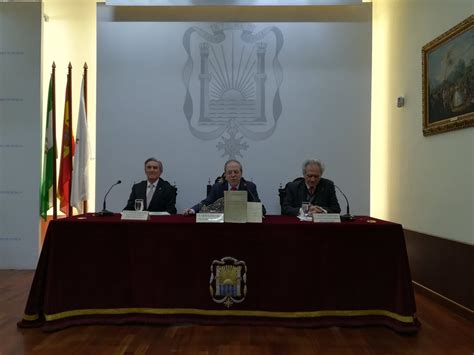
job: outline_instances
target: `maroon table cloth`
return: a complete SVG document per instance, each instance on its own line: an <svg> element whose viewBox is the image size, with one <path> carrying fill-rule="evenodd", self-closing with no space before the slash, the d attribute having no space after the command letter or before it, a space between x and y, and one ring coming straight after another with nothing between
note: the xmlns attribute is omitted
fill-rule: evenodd
<svg viewBox="0 0 474 355"><path fill-rule="evenodd" d="M156 324L189 323L212 324L256 324L311 327L320 326L352 326L385 325L398 332L416 332L419 328L403 231L401 225L366 217L357 217L355 222L331 223L300 222L295 217L267 216L262 224L196 224L194 216L153 216L150 221L120 221L120 215L101 217L89 214L52 221L49 225L27 303L23 319L17 324L21 327L41 327L48 332L74 325L89 324L151 323Z"/></svg>

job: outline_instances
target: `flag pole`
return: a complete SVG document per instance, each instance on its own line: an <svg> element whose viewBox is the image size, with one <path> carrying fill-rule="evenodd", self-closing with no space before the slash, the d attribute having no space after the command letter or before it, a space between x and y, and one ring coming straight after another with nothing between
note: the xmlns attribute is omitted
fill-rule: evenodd
<svg viewBox="0 0 474 355"><path fill-rule="evenodd" d="M84 64L84 75L83 73L84 81L84 96L85 106L86 116L87 118L88 108L87 91L87 81L88 67L86 61Z"/></svg>
<svg viewBox="0 0 474 355"><path fill-rule="evenodd" d="M69 112L71 120L69 124L68 130L69 132L69 138L70 140L69 145L71 148L70 153L68 158L69 160L70 167L72 167L72 158L73 152L72 148L73 144L72 140L73 135L72 130L72 79L72 66L70 62L69 61L68 70L68 81L69 85L67 89L67 93L69 100ZM71 195L71 186L72 184L70 182L69 187L69 197L68 216L72 216ZM72 175L72 170L71 173Z"/></svg>
<svg viewBox="0 0 474 355"><path fill-rule="evenodd" d="M84 99L85 107L86 119L87 121L88 114L88 110L87 91L87 77L88 71L87 73L88 67L86 61L84 64L84 70L83 74L84 86L83 88L84 92ZM86 199L83 203L83 209L84 213L87 213L88 211L88 202Z"/></svg>
<svg viewBox="0 0 474 355"><path fill-rule="evenodd" d="M56 103L55 96L56 98L55 91L55 72L56 66L53 60L52 69L52 122L53 144L53 156L54 154L53 165L53 220L57 219L57 172L56 162L58 154L57 154L56 131Z"/></svg>

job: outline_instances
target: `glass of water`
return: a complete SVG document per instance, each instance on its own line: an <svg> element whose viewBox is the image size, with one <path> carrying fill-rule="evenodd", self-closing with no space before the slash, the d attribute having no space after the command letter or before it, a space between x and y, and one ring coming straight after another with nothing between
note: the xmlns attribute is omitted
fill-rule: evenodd
<svg viewBox="0 0 474 355"><path fill-rule="evenodd" d="M135 202L135 211L143 211L144 207L144 200L142 199L136 199Z"/></svg>
<svg viewBox="0 0 474 355"><path fill-rule="evenodd" d="M306 201L305 200L302 204L302 211L304 216L308 216L309 213L310 203Z"/></svg>

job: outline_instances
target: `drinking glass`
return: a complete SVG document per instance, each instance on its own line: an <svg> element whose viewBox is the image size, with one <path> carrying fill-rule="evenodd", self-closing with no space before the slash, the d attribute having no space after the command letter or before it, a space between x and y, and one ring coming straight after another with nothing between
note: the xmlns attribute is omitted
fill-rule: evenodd
<svg viewBox="0 0 474 355"><path fill-rule="evenodd" d="M142 199L136 199L135 202L135 211L143 211L144 207L144 200Z"/></svg>
<svg viewBox="0 0 474 355"><path fill-rule="evenodd" d="M302 203L302 211L304 216L308 216L309 211L310 203L305 201L305 202Z"/></svg>

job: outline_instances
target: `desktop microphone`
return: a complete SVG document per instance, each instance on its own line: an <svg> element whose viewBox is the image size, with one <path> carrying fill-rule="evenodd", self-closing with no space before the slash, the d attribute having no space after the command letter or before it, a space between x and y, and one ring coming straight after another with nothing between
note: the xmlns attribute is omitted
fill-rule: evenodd
<svg viewBox="0 0 474 355"><path fill-rule="evenodd" d="M248 187L247 182L243 180L242 183L243 181L243 186L245 189L250 195L252 199L253 200L249 202L256 202L258 201L255 197L252 192Z"/></svg>
<svg viewBox="0 0 474 355"><path fill-rule="evenodd" d="M351 214L350 213L350 209L349 202L346 196L342 190L336 185L334 183L334 185L344 197L346 202L346 213L345 215L341 215L341 220L344 221L352 221L356 218Z"/></svg>
<svg viewBox="0 0 474 355"><path fill-rule="evenodd" d="M112 212L107 210L106 207L106 199L109 193L113 187L119 184L121 184L121 180L118 180L117 182L110 187L104 197L103 203L103 207L102 211L98 212L97 215L100 216L112 216L115 214Z"/></svg>
<svg viewBox="0 0 474 355"><path fill-rule="evenodd" d="M258 202L262 203L262 213L264 217L266 215L266 211L265 207L262 202L257 199L252 192L248 187L247 182L243 179L242 178L242 182L245 189L251 197L252 201L249 202Z"/></svg>

